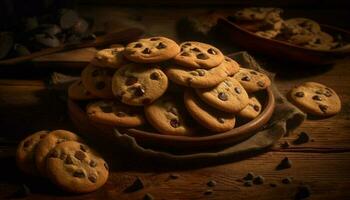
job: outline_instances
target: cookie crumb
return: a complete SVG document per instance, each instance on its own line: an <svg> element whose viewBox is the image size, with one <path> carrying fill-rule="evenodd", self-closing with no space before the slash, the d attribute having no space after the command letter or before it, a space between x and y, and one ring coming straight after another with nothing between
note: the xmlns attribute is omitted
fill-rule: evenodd
<svg viewBox="0 0 350 200"><path fill-rule="evenodd" d="M255 176L253 172L248 172L247 175L242 179L247 180L253 180L253 179Z"/></svg>
<svg viewBox="0 0 350 200"><path fill-rule="evenodd" d="M154 198L150 193L146 193L143 198L143 200L153 200Z"/></svg>
<svg viewBox="0 0 350 200"><path fill-rule="evenodd" d="M178 179L180 177L176 174L170 174L169 177L171 179Z"/></svg>
<svg viewBox="0 0 350 200"><path fill-rule="evenodd" d="M213 192L213 190L209 189L207 189L204 193L204 195L211 195Z"/></svg>
<svg viewBox="0 0 350 200"><path fill-rule="evenodd" d="M281 161L277 166L276 169L279 170L290 168L291 168L292 164L292 162L287 158L289 157L286 157L282 160Z"/></svg>
<svg viewBox="0 0 350 200"><path fill-rule="evenodd" d="M134 192L140 190L144 188L144 185L142 181L138 176L135 181L131 184L133 185L131 185L124 190L124 192L131 193L129 192Z"/></svg>
<svg viewBox="0 0 350 200"><path fill-rule="evenodd" d="M215 180L211 180L207 182L207 186L212 187L213 187L217 185L217 182Z"/></svg>
<svg viewBox="0 0 350 200"><path fill-rule="evenodd" d="M285 143L280 144L280 147L286 149L284 148L289 148L289 146L290 146L288 141L283 142Z"/></svg>
<svg viewBox="0 0 350 200"><path fill-rule="evenodd" d="M292 183L292 177L285 177L287 178L283 178L282 181L283 184L288 184Z"/></svg>
<svg viewBox="0 0 350 200"><path fill-rule="evenodd" d="M244 186L249 187L251 187L253 184L252 180L248 180L244 182Z"/></svg>
<svg viewBox="0 0 350 200"><path fill-rule="evenodd" d="M301 132L298 136L298 138L292 142L294 143L292 144L298 144L296 145L306 143L310 140L308 139L310 139L308 134L305 132Z"/></svg>
<svg viewBox="0 0 350 200"><path fill-rule="evenodd" d="M295 199L298 200L304 199L310 196L311 194L311 190L309 186L307 185L300 185L302 186L298 186L297 191L295 195Z"/></svg>
<svg viewBox="0 0 350 200"><path fill-rule="evenodd" d="M263 184L265 180L265 178L263 176L259 175L257 176L253 179L253 183L257 185Z"/></svg>

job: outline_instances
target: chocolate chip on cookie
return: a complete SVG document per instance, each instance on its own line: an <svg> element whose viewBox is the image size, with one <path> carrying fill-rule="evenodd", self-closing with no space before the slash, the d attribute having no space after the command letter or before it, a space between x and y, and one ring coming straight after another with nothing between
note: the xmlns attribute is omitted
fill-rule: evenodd
<svg viewBox="0 0 350 200"><path fill-rule="evenodd" d="M256 97L252 96L249 98L249 102L247 106L238 113L238 116L248 119L253 119L257 117L260 113L262 111L261 107L262 108L260 103Z"/></svg>
<svg viewBox="0 0 350 200"><path fill-rule="evenodd" d="M127 63L127 62L123 55L124 48L123 46L119 46L119 47L110 48L101 50L97 52L94 58L93 60L92 58L91 64L98 67L117 68L118 68Z"/></svg>
<svg viewBox="0 0 350 200"><path fill-rule="evenodd" d="M248 93L252 93L257 91L265 89L271 85L271 82L267 75L264 74L251 69L244 68L240 68L240 69L234 76L234 78L240 82L244 88Z"/></svg>

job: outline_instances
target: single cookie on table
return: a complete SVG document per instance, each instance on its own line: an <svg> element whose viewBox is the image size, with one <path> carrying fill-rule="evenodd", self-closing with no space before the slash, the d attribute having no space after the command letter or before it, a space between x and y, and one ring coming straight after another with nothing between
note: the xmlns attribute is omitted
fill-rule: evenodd
<svg viewBox="0 0 350 200"><path fill-rule="evenodd" d="M166 90L168 86L168 78L160 68L157 64L144 64L144 65L132 63L124 66L117 71L113 77L112 84L112 88L114 95L118 98L124 103L129 105L140 106L146 105L151 103L158 98L163 95Z"/></svg>
<svg viewBox="0 0 350 200"><path fill-rule="evenodd" d="M35 159L34 154L35 156L35 150L39 142L48 135L49 131L44 130L35 133L27 137L19 143L16 153L16 161L17 165L21 171L28 175L30 175L35 176L39 174L37 168L35 164Z"/></svg>
<svg viewBox="0 0 350 200"><path fill-rule="evenodd" d="M127 45L124 51L124 56L128 59L134 62L139 63L155 63L165 61L170 59L177 55L180 51L180 48L178 44L172 40L164 37L152 37L150 38L139 39L138 41L130 43Z"/></svg>
<svg viewBox="0 0 350 200"><path fill-rule="evenodd" d="M75 100L86 100L95 99L96 97L89 92L82 83L82 81L81 80L77 80L69 86L68 91L68 97Z"/></svg>
<svg viewBox="0 0 350 200"><path fill-rule="evenodd" d="M114 68L118 68L124 64L126 63L126 61L123 55L124 47L114 47L116 48L111 48L99 50L96 54L94 58L91 60L91 64L95 66L101 67Z"/></svg>
<svg viewBox="0 0 350 200"><path fill-rule="evenodd" d="M313 82L305 82L295 87L291 90L289 94L289 98L293 104L294 104L302 110L307 113L318 116L330 116L338 113L341 109L341 102L338 96L335 91L328 87L319 83Z"/></svg>
<svg viewBox="0 0 350 200"><path fill-rule="evenodd" d="M115 73L115 69L97 67L90 64L82 71L81 78L82 82L87 90L92 94L95 96L102 98L113 98L114 96L112 92L111 85L113 74Z"/></svg>
<svg viewBox="0 0 350 200"><path fill-rule="evenodd" d="M248 106L249 98L247 93L243 87L238 81L231 77L227 77L225 80L213 88L197 89L196 90L197 95L205 102L210 105L222 111L232 113L236 113L242 110L247 104Z"/></svg>
<svg viewBox="0 0 350 200"><path fill-rule="evenodd" d="M193 126L192 120L190 116L186 111L184 107L182 99L181 100L177 97L169 95L165 95L158 99L150 105L145 106L144 110L146 118L150 124L162 134L171 135L176 135L183 136L190 135L194 134L195 130Z"/></svg>
<svg viewBox="0 0 350 200"><path fill-rule="evenodd" d="M236 12L234 16L235 16L236 20L241 21L255 21L264 20L267 16L272 14L273 12L274 14L274 16L279 16L282 12L284 10L277 8L271 8L255 7L251 7L249 8L245 8Z"/></svg>
<svg viewBox="0 0 350 200"><path fill-rule="evenodd" d="M218 66L210 69L194 69L178 66L171 65L165 68L165 72L169 79L176 83L180 85L187 86L195 88L207 88L215 86L221 82L226 79L226 77L234 74L238 72L239 68L239 64L230 58L226 57L222 63Z"/></svg>
<svg viewBox="0 0 350 200"><path fill-rule="evenodd" d="M253 119L255 118L261 113L262 109L261 103L260 103L256 97L253 96L249 98L249 102L247 106L238 113L237 115L243 118L249 119Z"/></svg>
<svg viewBox="0 0 350 200"><path fill-rule="evenodd" d="M232 129L235 125L235 114L231 113L226 113L218 110L210 106L209 106L200 100L196 95L194 90L188 89L185 91L184 98L184 103L186 107L187 110L194 119L200 124L210 130L214 132L224 132Z"/></svg>
<svg viewBox="0 0 350 200"><path fill-rule="evenodd" d="M46 158L47 156L50 152L56 145L65 141L82 141L79 136L69 131L63 130L56 130L51 132L45 137L45 138L41 140L37 147L35 151L35 162L38 170L42 176L46 176Z"/></svg>
<svg viewBox="0 0 350 200"><path fill-rule="evenodd" d="M108 178L109 173L109 169L107 164L102 157L93 150L86 145L75 141L67 141L57 145L50 153L47 158L47 173L49 178L52 182L56 184L62 189L69 192L76 193L82 193L91 192L96 190L105 184Z"/></svg>
<svg viewBox="0 0 350 200"><path fill-rule="evenodd" d="M241 82L240 83L248 93L252 93L257 91L265 89L271 85L271 82L267 75L264 74L251 69L244 68L240 68L239 72L234 75L234 77L237 81Z"/></svg>
<svg viewBox="0 0 350 200"><path fill-rule="evenodd" d="M181 50L181 52L174 57L174 62L182 66L192 68L202 68L207 69L215 67L222 63L224 59L224 56L219 49L211 45L199 42L192 41L188 41L180 44Z"/></svg>
<svg viewBox="0 0 350 200"><path fill-rule="evenodd" d="M145 121L142 112L136 107L128 106L117 101L109 100L100 100L87 105L87 115L92 121L100 123L114 126L129 127L133 127L142 125Z"/></svg>

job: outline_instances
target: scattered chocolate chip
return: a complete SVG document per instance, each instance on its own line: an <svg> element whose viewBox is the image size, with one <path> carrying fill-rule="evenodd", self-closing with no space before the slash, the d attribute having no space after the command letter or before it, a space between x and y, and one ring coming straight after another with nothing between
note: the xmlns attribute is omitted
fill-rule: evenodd
<svg viewBox="0 0 350 200"><path fill-rule="evenodd" d="M320 104L322 105L319 105L319 107L322 112L326 112L328 108L328 106L324 105Z"/></svg>
<svg viewBox="0 0 350 200"><path fill-rule="evenodd" d="M179 55L183 56L189 56L191 55L187 52L184 52Z"/></svg>
<svg viewBox="0 0 350 200"><path fill-rule="evenodd" d="M160 38L154 37L155 38L151 38L150 41L156 41L160 40Z"/></svg>
<svg viewBox="0 0 350 200"><path fill-rule="evenodd" d="M31 193L31 192L27 185L23 184L21 184L17 190L9 197L14 198L24 198L30 195Z"/></svg>
<svg viewBox="0 0 350 200"><path fill-rule="evenodd" d="M213 192L213 190L211 189L207 189L204 193L204 195L211 195Z"/></svg>
<svg viewBox="0 0 350 200"><path fill-rule="evenodd" d="M192 48L191 51L200 52L201 52L200 49L199 49L195 47L196 48Z"/></svg>
<svg viewBox="0 0 350 200"><path fill-rule="evenodd" d="M170 121L170 125L175 128L179 127L180 126L180 122L176 119L171 119Z"/></svg>
<svg viewBox="0 0 350 200"><path fill-rule="evenodd" d="M69 155L66 157L65 164L71 165L69 164L73 164L73 161L70 155Z"/></svg>
<svg viewBox="0 0 350 200"><path fill-rule="evenodd" d="M106 86L105 82L104 81L100 81L95 84L97 85L95 85L98 90L101 90L105 88Z"/></svg>
<svg viewBox="0 0 350 200"><path fill-rule="evenodd" d="M331 92L327 91L323 94L327 97L331 97L332 96Z"/></svg>
<svg viewBox="0 0 350 200"><path fill-rule="evenodd" d="M23 147L26 148L30 146L33 142L32 139L29 139L23 143Z"/></svg>
<svg viewBox="0 0 350 200"><path fill-rule="evenodd" d="M171 179L178 179L179 176L176 174L170 174L169 177Z"/></svg>
<svg viewBox="0 0 350 200"><path fill-rule="evenodd" d="M118 111L116 114L116 116L121 117L125 117L126 115L126 113L121 111Z"/></svg>
<svg viewBox="0 0 350 200"><path fill-rule="evenodd" d="M219 118L216 119L221 123L224 123L225 122L224 118L219 117Z"/></svg>
<svg viewBox="0 0 350 200"><path fill-rule="evenodd" d="M263 176L259 175L257 176L253 179L253 183L259 185L264 183L265 179Z"/></svg>
<svg viewBox="0 0 350 200"><path fill-rule="evenodd" d="M199 76L204 76L205 75L205 71L201 69L197 69L199 70L195 70L197 71Z"/></svg>
<svg viewBox="0 0 350 200"><path fill-rule="evenodd" d="M143 200L153 200L154 198L150 193L146 193L144 197L143 196Z"/></svg>
<svg viewBox="0 0 350 200"><path fill-rule="evenodd" d="M136 77L130 76L126 78L125 85L129 86L134 84L137 83L138 79Z"/></svg>
<svg viewBox="0 0 350 200"><path fill-rule="evenodd" d="M156 72L152 72L154 73L151 73L150 78L153 80L159 80L160 79L160 75Z"/></svg>
<svg viewBox="0 0 350 200"><path fill-rule="evenodd" d="M253 172L248 172L247 175L242 179L247 180L253 180L253 179L255 176Z"/></svg>
<svg viewBox="0 0 350 200"><path fill-rule="evenodd" d="M144 95L145 93L145 91L143 87L139 86L139 87L134 88L134 95L138 97L140 97Z"/></svg>
<svg viewBox="0 0 350 200"><path fill-rule="evenodd" d="M166 45L161 42L155 47L158 49L163 49L167 47Z"/></svg>
<svg viewBox="0 0 350 200"><path fill-rule="evenodd" d="M92 183L96 183L97 179L97 176L93 174L92 174L88 176L88 178Z"/></svg>
<svg viewBox="0 0 350 200"><path fill-rule="evenodd" d="M248 181L244 181L244 186L249 187L251 187L253 185L253 181L251 180L246 180Z"/></svg>
<svg viewBox="0 0 350 200"><path fill-rule="evenodd" d="M289 161L288 157L285 157L285 158L281 160L281 162L277 165L276 169L279 170L288 169L286 168L291 168L292 164L290 160Z"/></svg>
<svg viewBox="0 0 350 200"><path fill-rule="evenodd" d="M93 160L92 159L89 163L90 167L94 167L93 168L97 166L97 162Z"/></svg>
<svg viewBox="0 0 350 200"><path fill-rule="evenodd" d="M288 148L290 146L288 142L289 141L286 141L279 146L282 148Z"/></svg>
<svg viewBox="0 0 350 200"><path fill-rule="evenodd" d="M217 182L215 180L211 180L207 182L207 186L212 187L213 187L217 185Z"/></svg>
<svg viewBox="0 0 350 200"><path fill-rule="evenodd" d="M146 48L141 52L144 54L150 54L151 52L152 51L148 48Z"/></svg>
<svg viewBox="0 0 350 200"><path fill-rule="evenodd" d="M134 46L134 48L141 48L143 45L140 43L136 43Z"/></svg>
<svg viewBox="0 0 350 200"><path fill-rule="evenodd" d="M210 48L209 50L208 48L208 53L214 55L218 54L217 53L214 49Z"/></svg>
<svg viewBox="0 0 350 200"><path fill-rule="evenodd" d="M221 92L218 94L218 98L223 101L227 101L228 99L228 97L226 93Z"/></svg>
<svg viewBox="0 0 350 200"><path fill-rule="evenodd" d="M258 105L253 105L253 109L257 112L259 112L260 108Z"/></svg>
<svg viewBox="0 0 350 200"><path fill-rule="evenodd" d="M284 184L288 184L292 183L292 177L285 177L287 178L283 178L281 182Z"/></svg>
<svg viewBox="0 0 350 200"><path fill-rule="evenodd" d="M237 94L241 94L241 89L239 87L235 87L234 89Z"/></svg>
<svg viewBox="0 0 350 200"><path fill-rule="evenodd" d="M109 170L109 167L107 163L105 161L104 166L106 170Z"/></svg>
<svg viewBox="0 0 350 200"><path fill-rule="evenodd" d="M82 160L86 157L85 153L79 150L75 152L74 157L81 161Z"/></svg>
<svg viewBox="0 0 350 200"><path fill-rule="evenodd" d="M295 95L297 97L304 97L304 92L296 92Z"/></svg>
<svg viewBox="0 0 350 200"><path fill-rule="evenodd" d="M247 76L245 76L240 79L243 81L250 81L251 79Z"/></svg>
<svg viewBox="0 0 350 200"><path fill-rule="evenodd" d="M300 144L307 143L309 140L310 139L307 133L305 132L301 132L298 136L298 138L292 142L294 143L292 144Z"/></svg>
<svg viewBox="0 0 350 200"><path fill-rule="evenodd" d="M59 152L57 150L53 149L50 154L49 157L52 158L58 158L59 154Z"/></svg>
<svg viewBox="0 0 350 200"><path fill-rule="evenodd" d="M270 183L269 185L272 187L277 187L277 184L275 183Z"/></svg>
<svg viewBox="0 0 350 200"><path fill-rule="evenodd" d="M318 101L322 101L321 97L319 95L315 95L311 98L314 100Z"/></svg>
<svg viewBox="0 0 350 200"><path fill-rule="evenodd" d="M175 107L171 107L169 110L169 112L170 112L176 116L178 115L178 111Z"/></svg>
<svg viewBox="0 0 350 200"><path fill-rule="evenodd" d="M112 106L106 105L102 105L104 106L99 106L101 110L105 113L112 113L113 111L113 110Z"/></svg>
<svg viewBox="0 0 350 200"><path fill-rule="evenodd" d="M295 195L295 199L298 200L304 199L310 196L311 194L311 190L309 186L307 185L300 185L302 186L298 186L297 191Z"/></svg>
<svg viewBox="0 0 350 200"><path fill-rule="evenodd" d="M201 53L196 56L198 59L205 60L210 58L205 54Z"/></svg>
<svg viewBox="0 0 350 200"><path fill-rule="evenodd" d="M82 170L78 170L74 172L73 175L75 177L80 178L84 178L85 176L85 174Z"/></svg>
<svg viewBox="0 0 350 200"><path fill-rule="evenodd" d="M142 100L142 104L145 105L147 105L151 103L151 99L150 98L146 98Z"/></svg>
<svg viewBox="0 0 350 200"><path fill-rule="evenodd" d="M133 183L124 190L124 192L128 193L137 191L143 189L144 187L143 181L138 177L137 177Z"/></svg>

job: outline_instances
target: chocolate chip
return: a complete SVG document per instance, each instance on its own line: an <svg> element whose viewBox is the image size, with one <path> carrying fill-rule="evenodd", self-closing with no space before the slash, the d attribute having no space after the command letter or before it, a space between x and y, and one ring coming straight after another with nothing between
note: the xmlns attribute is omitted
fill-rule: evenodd
<svg viewBox="0 0 350 200"><path fill-rule="evenodd" d="M199 76L205 76L205 71L201 69L197 69L199 70L195 70L197 71Z"/></svg>
<svg viewBox="0 0 350 200"><path fill-rule="evenodd" d="M320 90L315 91L316 94L322 94L324 93Z"/></svg>
<svg viewBox="0 0 350 200"><path fill-rule="evenodd" d="M158 49L163 49L167 47L166 45L161 42L155 47Z"/></svg>
<svg viewBox="0 0 350 200"><path fill-rule="evenodd" d="M292 178L290 177L285 177L287 178L283 178L281 182L284 184L288 184L292 183Z"/></svg>
<svg viewBox="0 0 350 200"><path fill-rule="evenodd" d="M176 128L180 126L180 122L176 119L171 119L170 121L170 125L174 128Z"/></svg>
<svg viewBox="0 0 350 200"><path fill-rule="evenodd" d="M178 115L178 111L175 107L171 107L169 110L169 112L170 112L176 116Z"/></svg>
<svg viewBox="0 0 350 200"><path fill-rule="evenodd" d="M253 180L253 179L255 176L253 172L248 172L247 175L242 179L247 180Z"/></svg>
<svg viewBox="0 0 350 200"><path fill-rule="evenodd" d="M282 160L281 161L277 166L276 169L279 170L290 168L291 168L292 164L290 160L289 161L288 157L286 157Z"/></svg>
<svg viewBox="0 0 350 200"><path fill-rule="evenodd" d="M221 123L224 123L225 122L224 118L220 118L222 117L216 119Z"/></svg>
<svg viewBox="0 0 350 200"><path fill-rule="evenodd" d="M245 76L240 79L243 81L250 81L251 79L247 76Z"/></svg>
<svg viewBox="0 0 350 200"><path fill-rule="evenodd" d="M137 191L143 189L144 187L143 181L138 177L137 177L133 183L123 191L128 193Z"/></svg>
<svg viewBox="0 0 350 200"><path fill-rule="evenodd" d="M134 48L141 48L143 45L140 43L136 43L134 46Z"/></svg>
<svg viewBox="0 0 350 200"><path fill-rule="evenodd" d="M99 106L101 110L105 113L112 113L113 111L113 110L112 106L106 105L101 106L103 105L101 105Z"/></svg>
<svg viewBox="0 0 350 200"><path fill-rule="evenodd" d="M298 136L298 138L292 142L294 143L292 144L300 144L307 143L309 140L310 139L307 133L305 132L301 132Z"/></svg>
<svg viewBox="0 0 350 200"><path fill-rule="evenodd" d="M189 56L191 55L187 52L184 52L179 55L183 56Z"/></svg>
<svg viewBox="0 0 350 200"><path fill-rule="evenodd" d="M93 174L90 174L88 177L88 178L92 183L96 183L97 179L97 176Z"/></svg>
<svg viewBox="0 0 350 200"><path fill-rule="evenodd" d="M96 83L96 88L99 90L101 90L105 88L106 86L105 82L104 81L100 81Z"/></svg>
<svg viewBox="0 0 350 200"><path fill-rule="evenodd" d="M209 48L211 49L208 49L208 53L214 55L218 54L217 53L213 48Z"/></svg>
<svg viewBox="0 0 350 200"><path fill-rule="evenodd" d="M106 170L109 170L109 167L107 163L104 163L104 166Z"/></svg>
<svg viewBox="0 0 350 200"><path fill-rule="evenodd" d="M213 187L217 185L217 182L215 180L211 180L207 182L207 186L212 187Z"/></svg>
<svg viewBox="0 0 350 200"><path fill-rule="evenodd" d="M295 95L297 97L304 97L304 92L296 92Z"/></svg>
<svg viewBox="0 0 350 200"><path fill-rule="evenodd" d="M155 38L151 38L150 41L156 41L160 40L160 38L154 37Z"/></svg>
<svg viewBox="0 0 350 200"><path fill-rule="evenodd" d="M332 96L331 92L327 91L323 94L327 97L331 97Z"/></svg>
<svg viewBox="0 0 350 200"><path fill-rule="evenodd" d="M73 161L70 155L68 155L65 161L65 164L69 164L67 165L73 164Z"/></svg>
<svg viewBox="0 0 350 200"><path fill-rule="evenodd" d="M136 77L130 76L126 78L125 85L129 86L134 84L137 83L138 79Z"/></svg>
<svg viewBox="0 0 350 200"><path fill-rule="evenodd" d="M62 152L60 156L60 159L63 160L66 158L67 154L63 152Z"/></svg>
<svg viewBox="0 0 350 200"><path fill-rule="evenodd" d="M80 178L84 178L85 176L85 174L82 170L78 170L74 172L73 175L75 177Z"/></svg>
<svg viewBox="0 0 350 200"><path fill-rule="evenodd" d="M82 160L86 157L85 153L79 150L80 151L76 151L74 155L74 157L81 161Z"/></svg>
<svg viewBox="0 0 350 200"><path fill-rule="evenodd" d="M91 73L92 77L96 77L100 75L100 70L99 69L95 69L92 73L92 75Z"/></svg>
<svg viewBox="0 0 350 200"><path fill-rule="evenodd" d="M265 85L266 84L262 81L258 81L257 84L259 87L264 87Z"/></svg>
<svg viewBox="0 0 350 200"><path fill-rule="evenodd" d="M87 150L85 146L84 145L80 145L80 149L84 152L87 152Z"/></svg>
<svg viewBox="0 0 350 200"><path fill-rule="evenodd" d="M254 110L257 112L259 112L260 108L258 105L253 105Z"/></svg>
<svg viewBox="0 0 350 200"><path fill-rule="evenodd" d="M150 76L151 79L154 80L159 80L160 78L160 76L157 72L153 72Z"/></svg>
<svg viewBox="0 0 350 200"><path fill-rule="evenodd" d="M246 180L248 181L244 181L244 186L249 187L251 187L253 184L252 180Z"/></svg>
<svg viewBox="0 0 350 200"><path fill-rule="evenodd" d="M145 93L145 91L143 87L139 86L137 87L135 87L134 90L134 95L138 97L140 97L144 95Z"/></svg>
<svg viewBox="0 0 350 200"><path fill-rule="evenodd" d="M253 179L253 183L259 185L264 183L265 179L263 176L259 175L257 176Z"/></svg>
<svg viewBox="0 0 350 200"><path fill-rule="evenodd" d="M151 103L151 99L150 98L146 98L142 100L142 104L145 105L147 105Z"/></svg>
<svg viewBox="0 0 350 200"><path fill-rule="evenodd" d="M198 59L205 60L210 58L205 54L201 53L196 56Z"/></svg>
<svg viewBox="0 0 350 200"><path fill-rule="evenodd" d="M23 147L26 148L30 146L33 142L32 139L30 139L26 140L23 144Z"/></svg>
<svg viewBox="0 0 350 200"><path fill-rule="evenodd" d="M235 87L234 89L237 94L240 94L241 93L241 89L239 87Z"/></svg>
<svg viewBox="0 0 350 200"><path fill-rule="evenodd" d="M257 75L257 72L255 71L250 71L251 74L256 75Z"/></svg>
<svg viewBox="0 0 350 200"><path fill-rule="evenodd" d="M52 158L58 158L59 154L59 152L57 150L53 149L50 154L49 157Z"/></svg>
<svg viewBox="0 0 350 200"><path fill-rule="evenodd" d="M116 116L121 117L125 117L126 115L126 113L121 111L118 111L116 114Z"/></svg>
<svg viewBox="0 0 350 200"><path fill-rule="evenodd" d="M288 148L290 146L288 142L289 141L286 141L279 146L282 148Z"/></svg>
<svg viewBox="0 0 350 200"><path fill-rule="evenodd" d="M226 93L221 92L218 94L218 98L223 101L227 101L228 99L228 97Z"/></svg>
<svg viewBox="0 0 350 200"><path fill-rule="evenodd" d="M153 200L154 198L150 193L146 193L143 198L143 200Z"/></svg>
<svg viewBox="0 0 350 200"><path fill-rule="evenodd" d="M312 98L313 100L318 101L322 101L321 97L318 95L314 95Z"/></svg>
<svg viewBox="0 0 350 200"><path fill-rule="evenodd" d="M195 47L196 48L192 48L191 51L197 52L201 52L200 49L199 49Z"/></svg>
<svg viewBox="0 0 350 200"><path fill-rule="evenodd" d="M97 162L93 160L92 159L89 163L90 167L94 167L93 168L97 166Z"/></svg>
<svg viewBox="0 0 350 200"><path fill-rule="evenodd" d="M151 52L152 51L148 48L146 48L141 52L144 54L150 54Z"/></svg>
<svg viewBox="0 0 350 200"><path fill-rule="evenodd" d="M328 108L328 106L322 104L320 105L319 106L319 107L322 112L326 112Z"/></svg>
<svg viewBox="0 0 350 200"><path fill-rule="evenodd" d="M46 137L48 135L44 134L42 135L40 135L40 139L42 139ZM48 133L48 132L47 131L47 133Z"/></svg>
<svg viewBox="0 0 350 200"><path fill-rule="evenodd" d="M295 199L298 200L304 199L310 196L311 194L311 190L309 186L305 185L300 185L302 186L298 186L297 191L297 193L295 195Z"/></svg>

